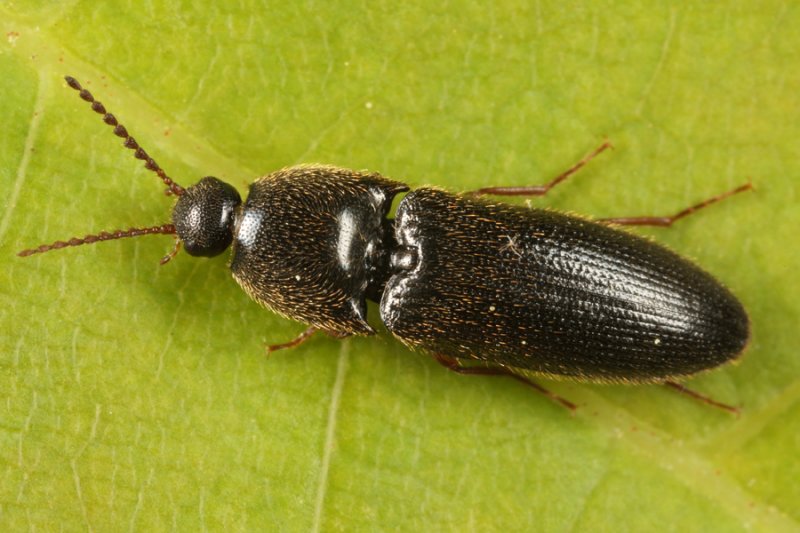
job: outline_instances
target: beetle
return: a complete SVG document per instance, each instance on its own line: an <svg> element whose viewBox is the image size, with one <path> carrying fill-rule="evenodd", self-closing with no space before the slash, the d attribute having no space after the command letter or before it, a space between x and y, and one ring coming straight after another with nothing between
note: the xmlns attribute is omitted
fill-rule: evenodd
<svg viewBox="0 0 800 533"><path fill-rule="evenodd" d="M292 341L267 347L269 351L296 346L318 331L337 337L375 334L366 317L367 300L377 302L384 327L407 346L431 353L440 364L462 374L506 375L523 382L572 410L576 405L540 386L533 378L539 376L605 383L662 383L734 413L735 409L686 388L676 381L732 361L743 353L750 337L749 317L736 297L708 273L656 242L621 229L619 225L667 225L732 195L752 188L750 182L668 217L642 217L590 220L579 216L489 200L488 196L543 195L611 145L607 142L545 186L493 187L459 195L432 187L414 189L378 174L324 165L300 165L280 170L252 182L245 202L231 185L210 176L185 189L170 178L105 107L69 75L65 81L94 109L144 164L167 185L166 193L177 197L170 224L89 235L21 251L21 256L106 240L152 234L175 235L175 248L160 262L167 263L182 246L189 255L211 257L232 248L230 267L233 277L253 300L281 315L310 325L308 329ZM394 199L404 192L393 219L389 217Z"/></svg>

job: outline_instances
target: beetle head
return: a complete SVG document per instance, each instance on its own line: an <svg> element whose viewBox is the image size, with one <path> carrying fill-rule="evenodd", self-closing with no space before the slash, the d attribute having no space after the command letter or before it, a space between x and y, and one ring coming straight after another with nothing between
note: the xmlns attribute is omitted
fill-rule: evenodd
<svg viewBox="0 0 800 533"><path fill-rule="evenodd" d="M139 227L87 235L82 238L75 237L19 252L22 257L67 247L150 234L169 234L177 237L174 249L161 260L161 264L168 262L178 251L180 243L183 242L188 253L194 256L214 256L226 249L231 243L236 208L241 202L240 196L233 187L213 177L206 177L187 190L172 180L127 131L121 123L74 78L67 75L65 79L69 87L77 91L80 97L91 105L92 110L101 115L104 122L113 128L113 133L123 139L123 145L133 151L134 157L144 162L145 168L157 175L166 186L165 194L177 196L178 200L173 210L173 223L149 227Z"/></svg>
<svg viewBox="0 0 800 533"><path fill-rule="evenodd" d="M196 184L188 188L180 195L172 213L173 224L186 252L194 256L215 256L223 252L232 243L234 221L236 209L241 203L241 196L232 186L214 177L205 177Z"/></svg>

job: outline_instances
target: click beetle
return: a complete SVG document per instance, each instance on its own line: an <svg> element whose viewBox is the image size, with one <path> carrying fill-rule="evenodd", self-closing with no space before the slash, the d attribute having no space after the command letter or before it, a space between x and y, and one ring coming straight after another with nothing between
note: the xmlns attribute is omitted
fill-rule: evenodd
<svg viewBox="0 0 800 533"><path fill-rule="evenodd" d="M305 332L291 342L269 346L269 350L296 346L319 330L335 337L375 334L367 319L367 300L378 302L383 325L405 345L430 353L445 367L463 374L510 375L572 409L575 405L541 387L531 378L539 376L605 383L662 383L724 409L737 410L687 389L676 381L732 361L744 351L750 335L749 317L729 290L697 266L655 242L620 229L618 225L667 225L723 198L752 188L749 183L668 217L643 217L591 220L573 215L488 200L486 196L543 195L609 146L607 142L545 186L487 188L461 195L430 187L415 189L377 174L323 165L301 165L280 170L254 181L245 202L231 185L211 176L186 189L174 182L100 103L72 77L66 77L67 84L81 95L146 166L160 177L176 200L170 224L89 235L20 252L21 256L106 240L150 234L175 235L175 249L162 260L162 264L174 257L181 244L190 256L216 256L231 247L231 274L252 299L279 314L310 325ZM388 217L395 197L404 192L393 219Z"/></svg>

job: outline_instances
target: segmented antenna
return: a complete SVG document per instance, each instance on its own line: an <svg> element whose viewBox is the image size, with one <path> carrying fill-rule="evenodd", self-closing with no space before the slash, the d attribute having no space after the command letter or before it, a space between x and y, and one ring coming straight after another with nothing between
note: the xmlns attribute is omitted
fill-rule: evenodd
<svg viewBox="0 0 800 533"><path fill-rule="evenodd" d="M170 179L158 165L134 139L112 114L108 113L102 103L94 99L90 92L82 88L79 82L70 76L66 76L65 79L70 87L78 91L81 98L90 103L93 110L102 115L105 123L114 127L114 134L124 139L124 146L135 151L133 156L145 162L145 168L156 173L167 186L167 194L183 195L185 189ZM66 241L56 241L51 244L44 244L34 248L21 251L17 255L21 257L25 257L58 249L111 240L155 234L177 235L176 229L173 224L165 224L157 226L140 228L130 228L126 230L117 230L109 232L103 231L97 234L86 235L82 238L74 237ZM174 249L161 260L162 265L170 260L178 253L180 242L176 237L176 243Z"/></svg>
<svg viewBox="0 0 800 533"><path fill-rule="evenodd" d="M102 119L107 124L114 127L113 133L119 137L124 139L124 146L134 151L134 156L138 159L144 161L145 168L156 173L167 186L167 193L179 196L185 192L185 189L168 177L152 157L149 156L143 148L141 148L135 139L129 135L125 127L119 123L114 115L108 112L102 103L96 100L88 90L84 89L76 79L70 76L65 76L65 80L69 86L79 92L79 96L84 100L91 103L91 109L99 114L103 115Z"/></svg>
<svg viewBox="0 0 800 533"><path fill-rule="evenodd" d="M113 240L152 234L163 234L176 235L175 225L170 224L143 228L130 228L126 230L118 230L110 232L103 231L97 234L87 235L82 238L72 238L67 241L57 241L51 244L41 245L37 248L29 249L18 252L17 256L24 257L57 249L95 243L100 241ZM170 256L175 256L173 252Z"/></svg>

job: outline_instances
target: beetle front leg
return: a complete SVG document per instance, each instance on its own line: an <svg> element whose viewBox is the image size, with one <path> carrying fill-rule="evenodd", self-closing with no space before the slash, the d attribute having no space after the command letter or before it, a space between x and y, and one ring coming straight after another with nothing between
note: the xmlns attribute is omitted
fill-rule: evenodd
<svg viewBox="0 0 800 533"><path fill-rule="evenodd" d="M496 366L463 366L457 358L439 353L432 353L437 362L450 370L460 374L469 375L498 376L506 376L514 379L532 388L557 403L571 411L577 409L576 405L563 397L559 396L531 380L523 376L519 375L504 367Z"/></svg>
<svg viewBox="0 0 800 533"><path fill-rule="evenodd" d="M279 344L267 344L267 355L278 350L283 350L287 348L296 348L308 340L317 332L321 332L335 339L343 339L350 336L346 333L340 333L333 331L327 331L310 326L305 331L290 341Z"/></svg>
<svg viewBox="0 0 800 533"><path fill-rule="evenodd" d="M310 326L295 338L285 343L269 345L266 346L266 351L268 355L275 351L283 349L293 348L298 346L310 339L310 337L319 331L316 327Z"/></svg>
<svg viewBox="0 0 800 533"><path fill-rule="evenodd" d="M266 351L268 355L275 351L283 349L294 348L306 342L317 332L323 332L331 337L339 339L345 338L350 335L341 333L324 331L312 326L310 326L295 338L288 342L279 344L269 345L266 346Z"/></svg>
<svg viewBox="0 0 800 533"><path fill-rule="evenodd" d="M671 216L666 216L616 217L599 219L599 221L609 223L621 225L653 226L662 227L669 227L678 220L686 217L704 208L744 191L753 190L752 184L748 181L747 183L724 193L713 197L694 205L684 209Z"/></svg>

